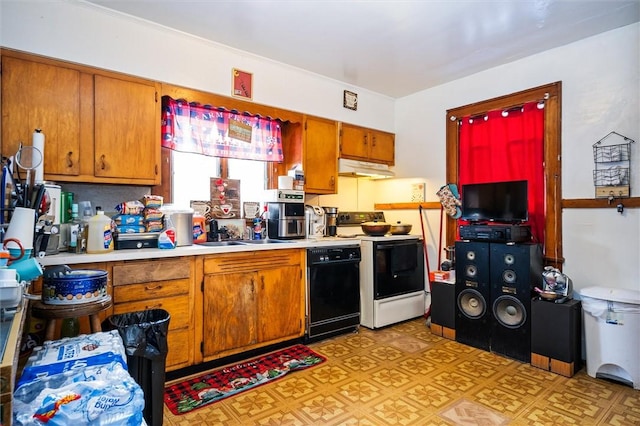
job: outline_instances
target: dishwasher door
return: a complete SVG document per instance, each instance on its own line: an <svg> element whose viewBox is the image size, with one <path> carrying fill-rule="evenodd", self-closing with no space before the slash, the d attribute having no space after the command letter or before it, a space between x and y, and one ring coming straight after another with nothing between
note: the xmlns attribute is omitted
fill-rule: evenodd
<svg viewBox="0 0 640 426"><path fill-rule="evenodd" d="M317 262L318 252L308 251L307 286L307 314L306 341L322 337L326 337L350 330L356 330L360 323L359 259L359 247L358 252L358 258L348 258L349 254L338 249L327 249L331 252L320 255L324 260ZM337 255L340 259L334 259Z"/></svg>

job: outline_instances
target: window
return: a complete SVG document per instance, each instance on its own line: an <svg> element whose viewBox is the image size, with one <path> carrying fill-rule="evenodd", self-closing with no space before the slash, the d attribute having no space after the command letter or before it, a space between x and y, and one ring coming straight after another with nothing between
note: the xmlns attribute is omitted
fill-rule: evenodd
<svg viewBox="0 0 640 426"><path fill-rule="evenodd" d="M220 177L241 180L241 202L250 201L261 201L266 184L266 162L249 160L223 159L199 154L171 151L172 165L172 186L173 204L182 207L188 207L191 200L210 200L210 177ZM226 169L227 173L223 173Z"/></svg>
<svg viewBox="0 0 640 426"><path fill-rule="evenodd" d="M458 123L455 117L475 116L494 110L508 108L544 98L545 106L544 174L545 178L545 237L544 246L545 264L561 269L564 260L562 253L562 212L561 159L561 81L492 99L448 110L446 126L447 138L447 163L446 167L447 181L457 183L459 162L458 143ZM448 216L447 221L446 244L451 245L455 241L456 221Z"/></svg>

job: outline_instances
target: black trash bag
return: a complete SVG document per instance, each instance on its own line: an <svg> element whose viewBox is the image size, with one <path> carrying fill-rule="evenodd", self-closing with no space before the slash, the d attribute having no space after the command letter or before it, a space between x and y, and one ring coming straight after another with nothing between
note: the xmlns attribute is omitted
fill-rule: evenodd
<svg viewBox="0 0 640 426"><path fill-rule="evenodd" d="M166 358L168 351L167 337L170 318L170 314L162 309L153 309L144 311L113 315L103 322L103 329L117 329L123 341L127 358L127 365L129 373L142 389L145 397L145 406L143 414L146 423L151 426L161 426L163 422L163 412Z"/></svg>
<svg viewBox="0 0 640 426"><path fill-rule="evenodd" d="M152 309L150 310L114 315L108 318L110 329L117 329L124 343L126 354L129 356L138 356L153 360L166 357L168 350L167 337L170 318L170 314L166 311L162 309Z"/></svg>

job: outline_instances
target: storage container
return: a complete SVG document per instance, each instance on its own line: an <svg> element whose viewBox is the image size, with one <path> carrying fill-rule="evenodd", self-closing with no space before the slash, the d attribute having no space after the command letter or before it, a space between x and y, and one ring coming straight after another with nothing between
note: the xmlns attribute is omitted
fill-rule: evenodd
<svg viewBox="0 0 640 426"><path fill-rule="evenodd" d="M583 309L587 372L591 377L615 380L631 386L635 389L640 389L640 320L640 291L602 287L589 287L578 291L581 297Z"/></svg>

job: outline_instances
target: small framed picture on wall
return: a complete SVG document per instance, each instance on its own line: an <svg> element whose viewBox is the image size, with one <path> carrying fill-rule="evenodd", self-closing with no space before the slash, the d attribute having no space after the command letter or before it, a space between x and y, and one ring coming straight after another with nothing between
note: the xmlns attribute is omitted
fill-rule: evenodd
<svg viewBox="0 0 640 426"><path fill-rule="evenodd" d="M350 91L344 90L343 105L346 108L353 110L357 110L357 96L359 96L355 93Z"/></svg>
<svg viewBox="0 0 640 426"><path fill-rule="evenodd" d="M232 68L232 96L245 99L252 100L252 73L251 73L234 68Z"/></svg>

